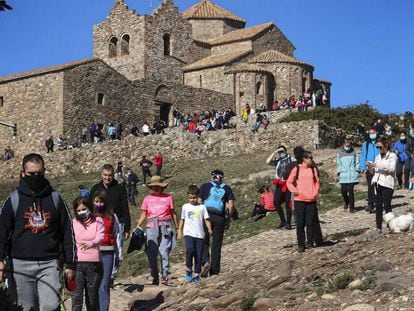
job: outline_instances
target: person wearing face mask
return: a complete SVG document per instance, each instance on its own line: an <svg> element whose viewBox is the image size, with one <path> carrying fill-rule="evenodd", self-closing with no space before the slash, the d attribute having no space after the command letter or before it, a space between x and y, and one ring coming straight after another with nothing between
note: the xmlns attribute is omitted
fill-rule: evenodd
<svg viewBox="0 0 414 311"><path fill-rule="evenodd" d="M395 182L395 174L398 157L391 150L391 144L388 138L383 137L377 142L376 146L379 151L374 163L368 163L367 166L374 174L372 181L373 186L375 187L376 205L376 221L377 233L378 235L382 233L382 214L384 209L386 214L387 213L392 211L391 202L394 190Z"/></svg>
<svg viewBox="0 0 414 311"><path fill-rule="evenodd" d="M289 190L294 196L294 202L296 218L296 229L298 244L298 252L302 253L305 251L305 247L309 249L314 247L319 233L317 233L319 222L317 224L317 198L320 188L319 173L313 161L313 157L311 151L305 151L302 158L298 159L298 163L291 171L286 183ZM306 228L306 237L305 234L305 226Z"/></svg>
<svg viewBox="0 0 414 311"><path fill-rule="evenodd" d="M341 186L341 193L343 197L344 201L344 210L349 210L352 214L354 211L354 186L359 183L359 159L357 154L353 148L351 140L346 140L342 149L337 156L336 163L336 170L339 177L339 182Z"/></svg>
<svg viewBox="0 0 414 311"><path fill-rule="evenodd" d="M117 216L107 204L107 193L104 191L98 191L93 194L93 201L94 212L96 216L102 218L104 227L104 236L101 244L99 248L101 253L101 258L103 266L103 276L99 288L99 301L100 311L108 311L110 304L110 295L111 279L113 275L113 270L118 270L122 262L122 244L123 240L122 235L122 228Z"/></svg>
<svg viewBox="0 0 414 311"><path fill-rule="evenodd" d="M103 275L103 269L99 247L104 238L104 233L105 229L103 219L95 216L94 211L90 206L87 198L83 197L77 197L73 203L73 211L74 215L73 224L73 228L76 242L78 259L76 265L76 272L75 276L76 288L72 293L72 310L77 311L81 311L83 307L83 298L85 294L86 309L89 311L99 310L99 288Z"/></svg>
<svg viewBox="0 0 414 311"><path fill-rule="evenodd" d="M21 176L17 190L13 191L6 200L0 212L0 283L4 280L5 268L5 262L7 258L8 272L8 281L14 285L10 293L18 310L57 310L60 303L60 294L62 286L58 261L62 257L66 267L64 273L66 278L73 278L76 259L76 249L70 213L62 197L54 190L45 176L44 159L38 154L32 153L23 157Z"/></svg>
<svg viewBox="0 0 414 311"><path fill-rule="evenodd" d="M275 166L275 178L273 182L275 186L274 197L274 205L278 214L280 219L280 225L276 228L283 229L291 229L292 207L291 194L286 185L286 173L289 167L292 162L292 158L287 152L286 146L280 146L267 158L266 163L269 165ZM282 205L285 204L286 212L286 218L285 216Z"/></svg>
<svg viewBox="0 0 414 311"><path fill-rule="evenodd" d="M367 163L373 163L376 157L379 153L379 151L376 147L376 142L378 138L377 132L375 128L371 128L368 133L369 134L366 141L363 144L361 148L360 164L359 169L360 172L365 172L367 182L368 192L368 206L364 209L368 212L373 213L375 210L375 199L374 188L372 184L373 172L367 169Z"/></svg>
<svg viewBox="0 0 414 311"><path fill-rule="evenodd" d="M396 154L398 158L396 169L396 175L398 182L399 189L404 186L405 190L409 188L410 168L410 156L407 149L407 134L404 130L400 134L400 138L394 144L392 149ZM404 179L402 178L404 174Z"/></svg>

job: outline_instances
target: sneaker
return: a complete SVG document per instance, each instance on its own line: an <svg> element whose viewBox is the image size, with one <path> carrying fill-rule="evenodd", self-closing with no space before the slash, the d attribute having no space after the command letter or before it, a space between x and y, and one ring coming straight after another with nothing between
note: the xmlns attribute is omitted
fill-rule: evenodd
<svg viewBox="0 0 414 311"><path fill-rule="evenodd" d="M197 285L200 284L201 280L200 276L198 275L196 275L193 279L193 283Z"/></svg>
<svg viewBox="0 0 414 311"><path fill-rule="evenodd" d="M374 208L371 206L367 206L365 209L365 211L370 212L368 213L373 213L374 212Z"/></svg>
<svg viewBox="0 0 414 311"><path fill-rule="evenodd" d="M345 203L343 209L346 210L348 209L348 204Z"/></svg>
<svg viewBox="0 0 414 311"><path fill-rule="evenodd" d="M169 281L168 278L164 278L164 276L161 281L161 284L164 285L168 285Z"/></svg>
<svg viewBox="0 0 414 311"><path fill-rule="evenodd" d="M201 270L200 276L204 278L208 276L210 268L210 265L207 261L202 267L202 272Z"/></svg>
<svg viewBox="0 0 414 311"><path fill-rule="evenodd" d="M188 283L193 281L192 272L188 271L186 271L185 276L185 281L188 282Z"/></svg>
<svg viewBox="0 0 414 311"><path fill-rule="evenodd" d="M301 246L298 247L298 252L301 253L305 252L305 247Z"/></svg>
<svg viewBox="0 0 414 311"><path fill-rule="evenodd" d="M286 223L282 222L275 228L280 229L285 228L286 227Z"/></svg>
<svg viewBox="0 0 414 311"><path fill-rule="evenodd" d="M290 224L286 224L285 229L289 230L293 229L292 228Z"/></svg>
<svg viewBox="0 0 414 311"><path fill-rule="evenodd" d="M157 278L153 278L152 283L150 284L157 286L159 285L159 279Z"/></svg>

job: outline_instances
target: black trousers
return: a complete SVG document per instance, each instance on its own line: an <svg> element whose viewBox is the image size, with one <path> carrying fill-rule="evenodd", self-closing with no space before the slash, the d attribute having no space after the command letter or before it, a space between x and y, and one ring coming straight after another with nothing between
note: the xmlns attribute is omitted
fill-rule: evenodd
<svg viewBox="0 0 414 311"><path fill-rule="evenodd" d="M78 262L76 265L75 279L76 283L76 289L72 293L72 311L83 311L83 297L85 294L85 299L86 309L89 311L95 311L99 310L99 288L103 275L103 267L101 262Z"/></svg>
<svg viewBox="0 0 414 311"><path fill-rule="evenodd" d="M144 168L146 169L142 169L143 179L144 184L146 184L146 178L147 176L152 177L152 176L151 172L149 168L148 169Z"/></svg>
<svg viewBox="0 0 414 311"><path fill-rule="evenodd" d="M376 223L377 229L382 229L382 215L383 209L384 209L386 213L391 212L392 210L391 203L394 190L393 189L384 187L380 185L376 184L375 188L376 194Z"/></svg>
<svg viewBox="0 0 414 311"><path fill-rule="evenodd" d="M398 181L399 187L404 186L404 188L408 188L409 187L410 169L410 159L409 161L403 162L402 163L398 161L397 160L396 171L396 176ZM404 178L403 180L403 176L404 174Z"/></svg>
<svg viewBox="0 0 414 311"><path fill-rule="evenodd" d="M204 241L203 250L202 263L204 264L208 262L210 263L210 275L219 274L220 270L221 256L221 250L223 239L225 227L226 220L224 216L209 213L210 219L211 224L213 233L211 237L212 238L211 249L211 257L209 252L210 244L210 236L205 226L205 237Z"/></svg>
<svg viewBox="0 0 414 311"><path fill-rule="evenodd" d="M263 205L257 203L256 202L252 212L251 217L254 217L258 215L266 215L267 211L268 212L264 207Z"/></svg>
<svg viewBox="0 0 414 311"><path fill-rule="evenodd" d="M356 183L344 183L342 184L341 185L341 193L343 197L344 201L345 204L348 205L351 210L353 210L355 206L354 193L354 187Z"/></svg>
<svg viewBox="0 0 414 311"><path fill-rule="evenodd" d="M283 192L282 191L282 186L278 184L275 188L274 195L274 202L273 202L277 212L280 218L281 223L286 223L290 225L291 223L292 214L291 201L291 194L287 189L285 193ZM286 212L286 218L282 207L283 203L285 204Z"/></svg>
<svg viewBox="0 0 414 311"><path fill-rule="evenodd" d="M318 229L315 226L319 226L319 222L316 205L316 202L311 202L295 201L296 225L296 229L298 244L299 248L305 247L305 245L314 246L316 238L315 233ZM306 240L305 237L305 226L306 228Z"/></svg>
<svg viewBox="0 0 414 311"><path fill-rule="evenodd" d="M375 198L374 185L371 184L372 179L374 175L368 171L366 173L366 177L368 189L368 206L372 208L375 208Z"/></svg>

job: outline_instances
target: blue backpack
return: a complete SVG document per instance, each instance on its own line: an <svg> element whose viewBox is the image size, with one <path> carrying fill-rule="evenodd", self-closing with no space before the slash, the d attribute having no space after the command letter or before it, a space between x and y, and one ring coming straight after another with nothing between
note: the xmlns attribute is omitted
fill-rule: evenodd
<svg viewBox="0 0 414 311"><path fill-rule="evenodd" d="M225 184L223 183L219 185L213 182L209 182L213 185L212 186L210 190L209 196L205 201L204 199L204 204L208 209L213 210L220 214L224 214L224 205L223 198L225 194L225 189L224 191Z"/></svg>

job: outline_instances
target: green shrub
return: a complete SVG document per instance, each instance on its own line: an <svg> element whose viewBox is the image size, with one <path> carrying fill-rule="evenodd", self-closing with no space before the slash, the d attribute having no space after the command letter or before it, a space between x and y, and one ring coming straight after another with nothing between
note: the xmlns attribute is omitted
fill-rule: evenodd
<svg viewBox="0 0 414 311"><path fill-rule="evenodd" d="M348 272L343 272L338 274L332 279L328 281L326 288L326 292L334 292L341 289L345 289L348 285L350 283L355 279L355 274L347 271Z"/></svg>

